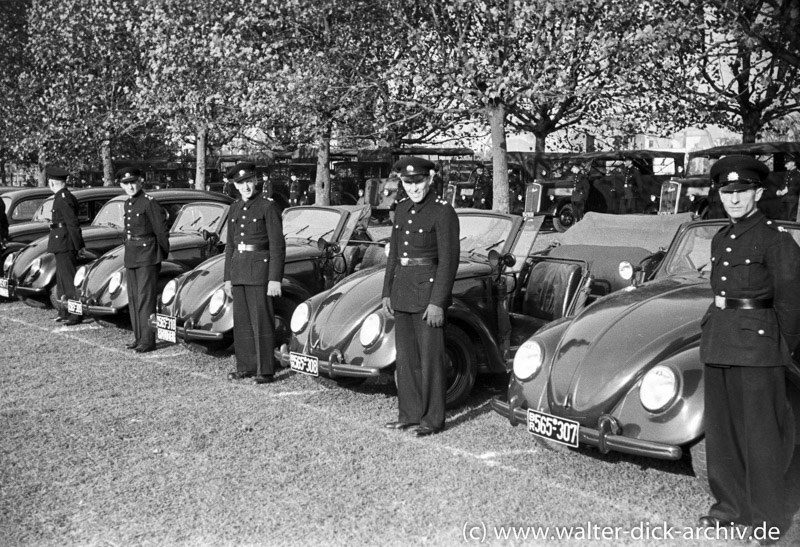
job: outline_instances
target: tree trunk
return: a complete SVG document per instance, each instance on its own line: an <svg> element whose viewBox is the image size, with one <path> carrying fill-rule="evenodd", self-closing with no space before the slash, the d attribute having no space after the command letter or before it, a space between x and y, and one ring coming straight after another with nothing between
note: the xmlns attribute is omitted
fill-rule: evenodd
<svg viewBox="0 0 800 547"><path fill-rule="evenodd" d="M197 129L195 150L196 164L195 183L194 187L199 190L206 190L206 143L208 131L205 126L202 126Z"/></svg>
<svg viewBox="0 0 800 547"><path fill-rule="evenodd" d="M100 152L103 169L103 186L115 186L115 175L112 161L110 139L106 138L102 143Z"/></svg>
<svg viewBox="0 0 800 547"><path fill-rule="evenodd" d="M509 212L508 164L505 126L506 108L500 101L487 105L487 115L490 126L492 138L493 178L493 209L505 213Z"/></svg>
<svg viewBox="0 0 800 547"><path fill-rule="evenodd" d="M323 132L318 142L317 161L317 167L315 185L315 204L320 205L330 205L330 179L329 162L330 150L331 130L328 126Z"/></svg>
<svg viewBox="0 0 800 547"><path fill-rule="evenodd" d="M762 127L760 111L754 110L742 111L742 118L743 123L742 132L742 143L755 143L757 140L758 134Z"/></svg>
<svg viewBox="0 0 800 547"><path fill-rule="evenodd" d="M48 185L46 174L46 162L44 158L45 156L42 149L40 148L38 156L37 167L37 187L47 187Z"/></svg>

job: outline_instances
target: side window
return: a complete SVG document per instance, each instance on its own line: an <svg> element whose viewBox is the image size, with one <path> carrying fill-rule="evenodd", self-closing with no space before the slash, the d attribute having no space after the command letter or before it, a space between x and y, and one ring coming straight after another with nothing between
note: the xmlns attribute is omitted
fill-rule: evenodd
<svg viewBox="0 0 800 547"><path fill-rule="evenodd" d="M79 204L78 211L78 219L80 223L87 223L91 220L90 215L90 202L84 202Z"/></svg>
<svg viewBox="0 0 800 547"><path fill-rule="evenodd" d="M10 217L16 221L27 221L31 219L36 211L45 199L46 198L38 198L36 199L32 199L20 202L13 211Z"/></svg>
<svg viewBox="0 0 800 547"><path fill-rule="evenodd" d="M166 224L168 229L172 226L183 204L177 203L171 203L162 205L162 209L165 215Z"/></svg>

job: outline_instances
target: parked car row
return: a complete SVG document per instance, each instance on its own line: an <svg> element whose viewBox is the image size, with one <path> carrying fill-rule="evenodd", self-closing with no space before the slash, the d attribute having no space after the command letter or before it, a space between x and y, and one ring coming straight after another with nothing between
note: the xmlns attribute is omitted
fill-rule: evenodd
<svg viewBox="0 0 800 547"><path fill-rule="evenodd" d="M545 217L541 215L516 215L476 209L458 209L461 253L446 330L448 409L462 405L472 392L478 374L508 375L508 392L491 400L491 408L512 425L522 425L535 442L551 448L592 446L604 453L613 451L660 459L691 458L697 476L705 483L703 369L699 358L700 320L712 299L710 284L710 241L726 220L693 220L693 212L664 215L615 215L590 212L546 250L533 251ZM282 295L274 300L277 335L276 359L287 369L345 387L379 376L393 376L396 369L394 318L381 308L387 239L374 237L368 228L372 209L368 204L352 206L302 206L285 208L282 219L287 248ZM224 195L193 190L158 190L150 193L163 206L170 229L170 254L161 266L159 311L150 319L161 340L200 345L212 350L229 347L233 340L232 299L223 281L226 220L232 199ZM74 278L80 294L76 313L106 318L124 313L128 304L121 243L124 196L104 194L98 189L79 194L90 211L95 199L107 199L91 223L81 228L89 252ZM4 259L0 296L21 299L31 304L65 306L55 295L53 255L46 252L47 236L25 243ZM800 243L800 222L779 223ZM800 390L800 366L788 371L792 387ZM38 221L46 224L46 201Z"/></svg>

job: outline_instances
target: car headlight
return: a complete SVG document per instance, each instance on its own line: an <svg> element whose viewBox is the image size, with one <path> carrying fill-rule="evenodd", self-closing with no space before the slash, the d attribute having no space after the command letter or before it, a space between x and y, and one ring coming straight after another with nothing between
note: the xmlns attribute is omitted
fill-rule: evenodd
<svg viewBox="0 0 800 547"><path fill-rule="evenodd" d="M4 261L3 266L3 271L5 272L9 272L12 266L16 253L9 253L11 254L7 255Z"/></svg>
<svg viewBox="0 0 800 547"><path fill-rule="evenodd" d="M632 280L634 273L634 268L631 263L626 261L621 261L618 267L618 271L621 278L627 281Z"/></svg>
<svg viewBox="0 0 800 547"><path fill-rule="evenodd" d="M122 271L118 271L111 275L108 286L109 293L113 295L117 293L121 289L123 275Z"/></svg>
<svg viewBox="0 0 800 547"><path fill-rule="evenodd" d="M534 340L526 340L520 347L514 356L513 365L513 373L520 381L526 381L532 378L538 373L542 366L544 358L544 351L540 343Z"/></svg>
<svg viewBox="0 0 800 547"><path fill-rule="evenodd" d="M677 377L674 371L670 368L664 365L657 365L645 374L642 380L639 393L640 401L644 408L651 412L657 412L662 410L670 404L677 393L678 383Z"/></svg>
<svg viewBox="0 0 800 547"><path fill-rule="evenodd" d="M162 304L166 305L170 304L173 300L177 292L177 288L178 282L174 278L167 283L162 292L161 296L161 300Z"/></svg>
<svg viewBox="0 0 800 547"><path fill-rule="evenodd" d="M290 323L290 327L293 333L298 334L304 330L308 323L311 309L309 303L303 302L295 308Z"/></svg>
<svg viewBox="0 0 800 547"><path fill-rule="evenodd" d="M211 298L208 306L209 312L213 315L217 315L222 309L225 303L226 299L225 289L221 287L214 292Z"/></svg>
<svg viewBox="0 0 800 547"><path fill-rule="evenodd" d="M41 264L42 260L41 257L36 257L31 264L30 270L30 274L33 275L37 274L40 270L41 268Z"/></svg>
<svg viewBox="0 0 800 547"><path fill-rule="evenodd" d="M367 316L362 325L359 336L360 342L364 347L368 347L375 343L381 335L383 327L383 318L379 313L375 312Z"/></svg>
<svg viewBox="0 0 800 547"><path fill-rule="evenodd" d="M78 268L74 277L73 283L75 287L81 287L85 279L88 268L86 266L82 266Z"/></svg>

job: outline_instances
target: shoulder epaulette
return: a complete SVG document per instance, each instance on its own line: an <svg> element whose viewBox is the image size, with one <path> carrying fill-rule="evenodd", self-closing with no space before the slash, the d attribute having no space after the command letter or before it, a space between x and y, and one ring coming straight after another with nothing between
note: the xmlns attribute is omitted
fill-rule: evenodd
<svg viewBox="0 0 800 547"><path fill-rule="evenodd" d="M406 197L403 198L398 201L398 203L401 203L409 199L407 195Z"/></svg>
<svg viewBox="0 0 800 547"><path fill-rule="evenodd" d="M155 199L150 195L145 193L144 195L148 198L147 199L151 200Z"/></svg>

